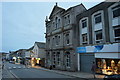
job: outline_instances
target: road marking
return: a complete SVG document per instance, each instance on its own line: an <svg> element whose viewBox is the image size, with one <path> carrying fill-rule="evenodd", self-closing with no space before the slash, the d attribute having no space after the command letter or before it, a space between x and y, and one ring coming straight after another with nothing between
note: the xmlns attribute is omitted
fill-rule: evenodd
<svg viewBox="0 0 120 80"><path fill-rule="evenodd" d="M18 79L18 75L17 77L10 69L10 73L18 80L22 80L19 78Z"/></svg>
<svg viewBox="0 0 120 80"><path fill-rule="evenodd" d="M15 68L17 67L12 67Z"/></svg>

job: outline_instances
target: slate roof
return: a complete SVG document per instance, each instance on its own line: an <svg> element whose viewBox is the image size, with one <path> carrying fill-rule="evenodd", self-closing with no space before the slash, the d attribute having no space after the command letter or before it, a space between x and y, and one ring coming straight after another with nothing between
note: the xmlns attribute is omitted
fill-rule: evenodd
<svg viewBox="0 0 120 80"><path fill-rule="evenodd" d="M45 48L45 43L43 42L35 42L36 45L40 48Z"/></svg>

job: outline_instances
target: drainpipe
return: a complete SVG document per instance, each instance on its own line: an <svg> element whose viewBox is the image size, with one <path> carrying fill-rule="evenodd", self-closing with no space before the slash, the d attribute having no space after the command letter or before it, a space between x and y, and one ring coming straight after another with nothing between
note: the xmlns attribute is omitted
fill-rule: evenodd
<svg viewBox="0 0 120 80"><path fill-rule="evenodd" d="M78 59L78 71L80 71L80 58L79 53L77 53Z"/></svg>

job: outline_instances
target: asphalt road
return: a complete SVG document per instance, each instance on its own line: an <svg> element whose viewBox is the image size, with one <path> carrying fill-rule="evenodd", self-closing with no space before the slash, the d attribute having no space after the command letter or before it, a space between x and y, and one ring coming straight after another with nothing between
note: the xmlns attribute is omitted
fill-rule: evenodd
<svg viewBox="0 0 120 80"><path fill-rule="evenodd" d="M74 77L69 76L65 75L64 75L49 71L39 69L31 68L27 68L23 65L19 64L14 64L6 62L5 64L5 68L9 71L14 75L14 77L18 78L20 80L28 79L28 80L32 79L32 80L36 79L34 80L39 79L44 79L49 80L47 79L55 80L53 79L57 80L55 79L66 80L72 80L70 79L74 80L76 78ZM81 80L85 80L83 79L78 79Z"/></svg>

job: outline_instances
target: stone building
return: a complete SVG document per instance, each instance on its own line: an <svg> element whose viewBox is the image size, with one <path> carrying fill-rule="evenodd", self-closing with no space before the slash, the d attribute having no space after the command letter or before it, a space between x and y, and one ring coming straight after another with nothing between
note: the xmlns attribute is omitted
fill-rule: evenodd
<svg viewBox="0 0 120 80"><path fill-rule="evenodd" d="M65 10L65 9L58 6L57 3L56 4L53 9L49 17L49 20L46 16L46 21L45 19L46 25L46 67L50 68L50 65L52 65L54 69L65 70L72 71L76 71L77 69L77 56L76 52L77 40L75 39L79 38L75 35L77 35L76 20L76 16L81 13L85 11L86 11L86 9L83 4L78 5L68 8L70 9Z"/></svg>

